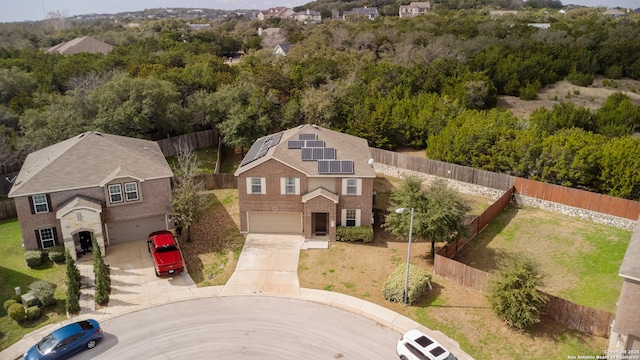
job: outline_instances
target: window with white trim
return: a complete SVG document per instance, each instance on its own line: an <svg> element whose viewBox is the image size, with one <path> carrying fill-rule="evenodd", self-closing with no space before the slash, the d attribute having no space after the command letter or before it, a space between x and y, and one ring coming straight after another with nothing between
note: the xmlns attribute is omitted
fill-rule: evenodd
<svg viewBox="0 0 640 360"><path fill-rule="evenodd" d="M349 195L351 196L355 195L359 196L362 195L362 179L356 178L346 178L342 179L342 195Z"/></svg>
<svg viewBox="0 0 640 360"><path fill-rule="evenodd" d="M347 209L346 212L346 222L345 226L356 226L356 210L354 209Z"/></svg>
<svg viewBox="0 0 640 360"><path fill-rule="evenodd" d="M347 179L346 190L347 190L346 193L348 195L357 195L358 183L357 179Z"/></svg>
<svg viewBox="0 0 640 360"><path fill-rule="evenodd" d="M300 193L300 178L280 178L281 194L284 195L299 195Z"/></svg>
<svg viewBox="0 0 640 360"><path fill-rule="evenodd" d="M125 195L126 201L134 201L139 200L139 196L137 182L130 182L124 184L125 190Z"/></svg>
<svg viewBox="0 0 640 360"><path fill-rule="evenodd" d="M45 213L49 212L49 207L47 199L47 196L44 194L37 194L39 195L34 195L32 196L33 206L35 213Z"/></svg>
<svg viewBox="0 0 640 360"><path fill-rule="evenodd" d="M121 184L112 184L108 186L108 187L110 202L111 203L119 203L123 202L123 199L122 188Z"/></svg>
<svg viewBox="0 0 640 360"><path fill-rule="evenodd" d="M53 228L43 228L45 229L41 229L37 230L39 235L39 240L41 244L41 248L43 249L47 249L51 247L55 246L55 241L54 232Z"/></svg>
<svg viewBox="0 0 640 360"><path fill-rule="evenodd" d="M262 192L262 185L260 179L261 178L252 178L251 181L251 192L254 194L261 194Z"/></svg>

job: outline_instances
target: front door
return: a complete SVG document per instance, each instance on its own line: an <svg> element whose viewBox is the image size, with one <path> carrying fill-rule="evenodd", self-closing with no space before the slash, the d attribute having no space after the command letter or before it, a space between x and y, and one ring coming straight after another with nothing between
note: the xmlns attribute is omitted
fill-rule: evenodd
<svg viewBox="0 0 640 360"><path fill-rule="evenodd" d="M92 239L93 235L92 232L88 231L82 231L78 233L79 242L80 246L80 251L83 256L85 254L92 251Z"/></svg>
<svg viewBox="0 0 640 360"><path fill-rule="evenodd" d="M314 235L320 236L324 236L327 234L328 222L328 213L313 213L313 217L314 223L313 227L314 231Z"/></svg>

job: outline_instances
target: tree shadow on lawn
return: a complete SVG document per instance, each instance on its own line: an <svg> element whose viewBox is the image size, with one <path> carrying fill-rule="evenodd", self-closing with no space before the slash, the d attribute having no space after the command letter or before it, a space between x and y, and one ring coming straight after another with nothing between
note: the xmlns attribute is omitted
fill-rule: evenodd
<svg viewBox="0 0 640 360"><path fill-rule="evenodd" d="M508 206L494 219L472 240L463 247L453 259L460 262L475 268L489 272L493 272L498 270L497 261L504 255L508 255L507 253L489 247L489 245L506 227L518 214L519 209L512 206Z"/></svg>
<svg viewBox="0 0 640 360"><path fill-rule="evenodd" d="M546 317L542 316L540 323L536 324L529 329L521 331L529 337L533 339L539 339L543 341L548 341L559 344L566 344L571 342L580 344L580 348L590 347L595 348L599 348L596 344L594 347L594 342L602 342L606 346L608 339L603 338L571 329L566 326ZM518 330L513 328L513 331L520 331ZM568 339L574 339L571 341Z"/></svg>

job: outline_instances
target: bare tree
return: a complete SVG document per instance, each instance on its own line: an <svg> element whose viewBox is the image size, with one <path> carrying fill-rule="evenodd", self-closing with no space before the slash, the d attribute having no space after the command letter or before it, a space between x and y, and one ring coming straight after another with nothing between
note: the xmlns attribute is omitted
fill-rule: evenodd
<svg viewBox="0 0 640 360"><path fill-rule="evenodd" d="M187 242L191 242L190 233L190 229L192 225L199 220L207 206L206 199L202 194L204 187L203 183L197 180L199 161L195 153L190 149L185 146L181 146L178 151L177 160L173 167L175 184L172 193L172 200L173 206L172 217L176 223L178 235L182 237L183 233Z"/></svg>

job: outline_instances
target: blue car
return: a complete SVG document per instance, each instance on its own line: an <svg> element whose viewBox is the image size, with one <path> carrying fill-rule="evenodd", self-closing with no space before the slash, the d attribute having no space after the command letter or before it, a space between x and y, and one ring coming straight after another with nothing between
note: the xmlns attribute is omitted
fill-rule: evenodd
<svg viewBox="0 0 640 360"><path fill-rule="evenodd" d="M94 348L99 340L103 338L103 332L98 322L92 319L88 319L67 325L56 330L43 338L36 344L29 349L24 355L24 360L48 359L65 359L81 351Z"/></svg>

